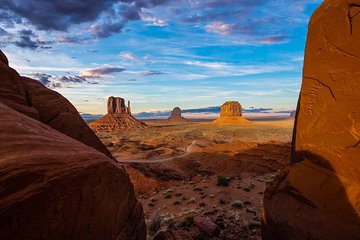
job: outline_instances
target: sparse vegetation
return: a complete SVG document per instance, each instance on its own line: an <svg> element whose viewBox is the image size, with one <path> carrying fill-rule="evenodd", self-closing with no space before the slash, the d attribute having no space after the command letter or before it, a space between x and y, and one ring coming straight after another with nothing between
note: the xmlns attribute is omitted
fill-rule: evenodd
<svg viewBox="0 0 360 240"><path fill-rule="evenodd" d="M176 205L180 205L180 201L176 201L172 204Z"/></svg>
<svg viewBox="0 0 360 240"><path fill-rule="evenodd" d="M163 197L166 199L168 199L172 198L172 195L171 194L167 194Z"/></svg>
<svg viewBox="0 0 360 240"><path fill-rule="evenodd" d="M229 186L230 180L228 177L220 175L220 176L217 177L217 186Z"/></svg>
<svg viewBox="0 0 360 240"><path fill-rule="evenodd" d="M206 206L206 203L205 202L201 202L200 201L199 206L202 207Z"/></svg>
<svg viewBox="0 0 360 240"><path fill-rule="evenodd" d="M245 184L245 186L243 188L244 191L249 192L256 186L252 183L247 183L249 184Z"/></svg>
<svg viewBox="0 0 360 240"><path fill-rule="evenodd" d="M158 230L159 230L161 226L161 221L160 214L161 213L157 212L151 221L149 227L148 232L150 236L154 236Z"/></svg>
<svg viewBox="0 0 360 240"><path fill-rule="evenodd" d="M184 217L181 223L180 222L180 227L183 228L187 228L191 227L194 223L194 216L191 214L189 214L185 216Z"/></svg>
<svg viewBox="0 0 360 240"><path fill-rule="evenodd" d="M198 233L191 238L194 240L208 240L209 239L207 235L205 233L201 232L199 233Z"/></svg>
<svg viewBox="0 0 360 240"><path fill-rule="evenodd" d="M231 207L236 208L238 209L243 207L243 202L239 200L236 200L231 203Z"/></svg>

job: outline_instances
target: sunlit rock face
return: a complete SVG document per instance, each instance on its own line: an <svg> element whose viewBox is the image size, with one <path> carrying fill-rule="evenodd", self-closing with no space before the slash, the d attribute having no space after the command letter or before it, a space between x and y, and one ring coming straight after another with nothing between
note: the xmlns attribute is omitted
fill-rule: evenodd
<svg viewBox="0 0 360 240"><path fill-rule="evenodd" d="M243 117L242 116L242 107L240 103L236 101L229 101L224 103L221 107L220 117L214 121L212 122L215 124L219 126L230 125L247 125L251 124L251 122Z"/></svg>
<svg viewBox="0 0 360 240"><path fill-rule="evenodd" d="M296 123L294 132L292 164L288 173L281 174L275 182L267 189L264 199L263 226L263 239L359 239L360 233L360 77L359 71L360 67L360 1L340 0L326 0L311 18L306 49L302 86L296 118Z"/></svg>
<svg viewBox="0 0 360 240"><path fill-rule="evenodd" d="M25 239L34 240L61 239L119 239L144 240L146 235L142 206L136 199L133 187L125 170L114 162L105 147L83 121L74 107L63 97L59 94L46 88L36 81L26 78L20 77L17 72L9 67L5 56L0 50L0 186L0 239L4 240Z"/></svg>
<svg viewBox="0 0 360 240"><path fill-rule="evenodd" d="M112 96L108 98L107 109L108 107L108 114L127 114L131 115L131 112L130 101L128 101L128 106L125 105L125 101L124 99L119 97L114 97Z"/></svg>
<svg viewBox="0 0 360 240"><path fill-rule="evenodd" d="M242 107L240 103L236 101L230 101L225 103L224 103L221 107L220 117L237 116L242 116Z"/></svg>
<svg viewBox="0 0 360 240"><path fill-rule="evenodd" d="M181 109L179 107L175 107L171 113L170 117L168 117L168 122L174 124L185 124L190 123L190 121L183 117L182 116Z"/></svg>

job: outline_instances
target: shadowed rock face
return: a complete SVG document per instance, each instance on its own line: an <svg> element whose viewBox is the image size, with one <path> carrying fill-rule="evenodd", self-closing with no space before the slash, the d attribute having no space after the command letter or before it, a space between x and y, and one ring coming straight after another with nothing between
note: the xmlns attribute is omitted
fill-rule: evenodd
<svg viewBox="0 0 360 240"><path fill-rule="evenodd" d="M105 149L101 142L97 145L92 146L97 139L93 132L84 125L75 108L64 98L59 94L44 87L33 80L20 77L15 70L9 68L5 56L0 51L0 180L1 184L0 199L0 239L8 240L25 239L33 240L38 239L44 240L51 239L59 240L66 239L122 239L143 240L146 236L142 207L136 200L133 187L124 169L98 150ZM72 135L76 129L77 135ZM89 139L95 139L92 143Z"/></svg>
<svg viewBox="0 0 360 240"><path fill-rule="evenodd" d="M327 0L322 5L313 15L310 22L305 57L303 81L298 107L294 132L292 165L289 172L282 174L274 184L267 189L264 200L263 231L263 239L358 239L360 235L360 101L360 80L359 76L360 60L360 1L348 0Z"/></svg>
<svg viewBox="0 0 360 240"><path fill-rule="evenodd" d="M0 101L14 109L24 114L44 123L61 132L89 146L94 148L110 157L112 157L110 153L88 126L83 120L73 105L65 98L58 93L47 88L37 81L28 78L22 77L13 69L8 66L8 61L4 54L0 51Z"/></svg>
<svg viewBox="0 0 360 240"><path fill-rule="evenodd" d="M221 110L220 115L221 117L236 116L242 116L242 107L240 103L236 101L230 101L225 103L221 106Z"/></svg>
<svg viewBox="0 0 360 240"><path fill-rule="evenodd" d="M185 118L181 116L181 109L179 107L175 107L171 113L171 116L168 118L168 122L176 124L176 123L183 124L190 123L190 121Z"/></svg>

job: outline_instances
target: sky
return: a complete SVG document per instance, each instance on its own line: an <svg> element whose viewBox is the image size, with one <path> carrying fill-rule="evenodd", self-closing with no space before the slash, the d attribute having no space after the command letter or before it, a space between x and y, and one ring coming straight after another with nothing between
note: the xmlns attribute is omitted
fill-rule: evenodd
<svg viewBox="0 0 360 240"><path fill-rule="evenodd" d="M109 96L119 96L131 101L133 112L163 111L179 106L183 109L218 106L226 101L233 100L239 101L244 108L256 108L295 109L301 85L302 69L308 22L312 13L321 4L319 0L138 0L2 0L0 7L0 48L9 58L10 66L14 68L21 74L38 80L48 87L59 92L71 101L81 113L102 114L106 112L106 101Z"/></svg>

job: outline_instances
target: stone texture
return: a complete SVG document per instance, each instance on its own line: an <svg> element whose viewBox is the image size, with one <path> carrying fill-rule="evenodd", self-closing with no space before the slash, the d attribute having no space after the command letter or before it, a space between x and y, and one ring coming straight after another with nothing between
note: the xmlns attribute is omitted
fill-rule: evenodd
<svg viewBox="0 0 360 240"><path fill-rule="evenodd" d="M213 122L215 124L220 126L227 125L246 125L251 124L251 122L242 116L242 107L240 103L236 101L229 101L225 103L221 106L221 108L220 117Z"/></svg>
<svg viewBox="0 0 360 240"><path fill-rule="evenodd" d="M283 173L267 190L264 198L263 227L263 239L359 239L360 233L360 165L359 161L360 151L360 79L359 75L360 61L360 1L350 0L326 0L313 15L310 22L305 57L303 80L295 124L294 132L292 165L288 173Z"/></svg>
<svg viewBox="0 0 360 240"><path fill-rule="evenodd" d="M242 116L242 107L240 103L236 101L227 101L229 102L225 102L221 107L220 117L238 116Z"/></svg>
<svg viewBox="0 0 360 240"><path fill-rule="evenodd" d="M136 240L145 238L145 227L141 205L136 201L134 191L127 175L122 167L118 166L103 154L63 134L44 124L14 110L0 102L0 179L1 183L0 204L0 240L24 239L32 240L47 239L131 239Z"/></svg>
<svg viewBox="0 0 360 240"><path fill-rule="evenodd" d="M194 217L194 224L202 231L211 237L214 237L219 236L220 232L220 230L214 222L206 218L198 217Z"/></svg>
<svg viewBox="0 0 360 240"><path fill-rule="evenodd" d="M130 106L130 101L128 101L128 106L125 106L125 99L118 97L109 97L107 105L108 110L108 114L97 120L93 122L89 123L90 128L96 132L121 132L128 131L126 132L142 131L146 130L148 127L146 124L132 116Z"/></svg>
<svg viewBox="0 0 360 240"><path fill-rule="evenodd" d="M58 93L47 88L37 81L28 78L22 77L13 69L8 66L8 62L4 54L0 50L0 101L6 104L12 108L18 111L44 123L61 132L96 149L110 157L112 157L110 153L93 132L83 120L73 105Z"/></svg>
<svg viewBox="0 0 360 240"><path fill-rule="evenodd" d="M93 145L97 139L93 132L86 126L73 106L59 94L44 87L33 80L20 77L17 72L9 67L6 57L0 52L0 198L0 239L9 240L19 239L40 240L53 239L57 240L68 239L120 239L145 240L146 236L146 231L142 207L136 200L133 187L124 169L104 154L99 151L106 149L100 141L97 145ZM75 130L77 135L72 135Z"/></svg>
<svg viewBox="0 0 360 240"><path fill-rule="evenodd" d="M181 113L181 109L179 107L175 107L171 113L170 117L168 117L168 122L174 124L185 124L190 123L190 121L183 117L182 117Z"/></svg>

